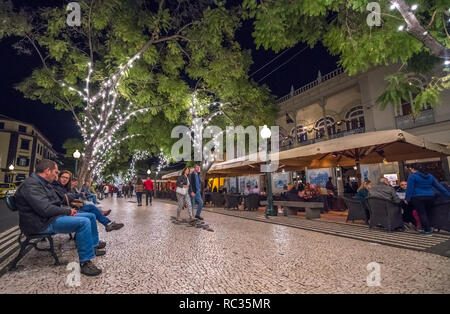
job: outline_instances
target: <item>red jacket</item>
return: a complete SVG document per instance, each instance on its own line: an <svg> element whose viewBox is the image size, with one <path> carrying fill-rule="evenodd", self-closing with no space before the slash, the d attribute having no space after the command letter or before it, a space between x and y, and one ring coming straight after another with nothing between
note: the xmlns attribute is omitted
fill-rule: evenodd
<svg viewBox="0 0 450 314"><path fill-rule="evenodd" d="M150 178L149 180L144 181L144 184L145 190L152 191L153 191L154 187L153 182Z"/></svg>

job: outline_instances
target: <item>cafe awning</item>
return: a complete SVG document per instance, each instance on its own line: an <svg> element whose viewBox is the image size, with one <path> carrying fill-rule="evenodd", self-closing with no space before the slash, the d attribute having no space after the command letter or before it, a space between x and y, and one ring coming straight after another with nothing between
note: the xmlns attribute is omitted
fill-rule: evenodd
<svg viewBox="0 0 450 314"><path fill-rule="evenodd" d="M162 176L162 179L165 180L177 180L177 178L181 175L182 171L183 170L178 170L180 171L176 171L174 172L168 173Z"/></svg>
<svg viewBox="0 0 450 314"><path fill-rule="evenodd" d="M324 141L280 152L278 156L279 162L278 171L282 169L289 170L300 170L306 167L311 168L326 168L336 166L353 166L357 164L371 164L385 162L390 162L449 156L450 150L446 145L433 143L421 137L413 135L401 130L385 130L356 134ZM259 165L265 163L264 159L254 154L249 156L231 160L213 165L210 170L210 174L231 175L243 175L261 172ZM270 154L271 161L276 158L276 154Z"/></svg>

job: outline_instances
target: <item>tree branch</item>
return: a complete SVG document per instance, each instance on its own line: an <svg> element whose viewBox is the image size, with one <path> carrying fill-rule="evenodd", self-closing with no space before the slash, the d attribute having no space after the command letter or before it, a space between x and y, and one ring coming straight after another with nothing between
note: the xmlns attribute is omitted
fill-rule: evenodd
<svg viewBox="0 0 450 314"><path fill-rule="evenodd" d="M423 43L427 48L429 48L432 54L437 57L444 58L450 53L450 49L447 48L428 33L425 29L419 22L414 14L410 9L409 5L403 0L389 0L394 5L395 5L398 10L407 24L407 32L412 36Z"/></svg>
<svg viewBox="0 0 450 314"><path fill-rule="evenodd" d="M91 17L94 0L91 0L89 12L88 27L88 37L90 52L90 59L92 63L92 65L94 60L93 53L92 36L92 35Z"/></svg>

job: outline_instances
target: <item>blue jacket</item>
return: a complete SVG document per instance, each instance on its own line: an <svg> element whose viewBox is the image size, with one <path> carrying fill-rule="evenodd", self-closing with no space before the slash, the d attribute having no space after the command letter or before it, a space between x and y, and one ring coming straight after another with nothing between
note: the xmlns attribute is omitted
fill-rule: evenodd
<svg viewBox="0 0 450 314"><path fill-rule="evenodd" d="M410 175L407 181L406 201L410 201L412 197L425 196L434 196L435 194L433 190L433 187L444 195L446 196L450 196L450 192L449 192L430 174L426 174L419 172Z"/></svg>

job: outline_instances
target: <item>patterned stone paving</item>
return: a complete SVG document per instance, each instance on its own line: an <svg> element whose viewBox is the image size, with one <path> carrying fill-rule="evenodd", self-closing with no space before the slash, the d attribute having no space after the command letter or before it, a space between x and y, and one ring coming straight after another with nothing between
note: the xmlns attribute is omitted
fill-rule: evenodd
<svg viewBox="0 0 450 314"><path fill-rule="evenodd" d="M176 207L172 204L156 201L150 206L139 207L122 199L109 199L102 202L103 208L112 208L111 219L125 223L125 227L118 231L106 233L103 227L99 227L101 239L107 241L107 254L93 261L104 270L101 276L92 278L81 276L81 286L69 287L65 284L68 273L65 266L50 266L53 261L48 253L33 250L25 256L18 271L5 273L0 279L0 293L450 293L450 259L438 255L375 244L316 232L207 212L203 213L205 224L214 232L209 232L204 228L189 227L187 223L174 224L171 217L176 215ZM68 262L78 261L74 241L69 241L67 235L58 235L56 240L58 254L61 260ZM381 264L381 287L368 287L366 280L370 272L366 267L371 261ZM187 213L183 210L182 214L185 218Z"/></svg>

